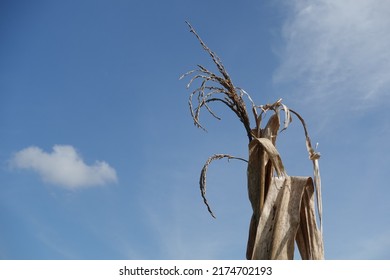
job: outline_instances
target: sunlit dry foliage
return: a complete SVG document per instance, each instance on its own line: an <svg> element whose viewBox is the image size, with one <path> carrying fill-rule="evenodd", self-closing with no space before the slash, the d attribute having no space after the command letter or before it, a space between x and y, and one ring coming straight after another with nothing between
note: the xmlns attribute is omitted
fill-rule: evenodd
<svg viewBox="0 0 390 280"><path fill-rule="evenodd" d="M231 109L237 116L244 126L249 142L249 160L225 154L215 154L208 159L202 169L200 177L200 188L202 197L211 215L215 217L206 198L206 176L208 167L213 160L225 158L241 160L247 162L247 185L249 198L253 212L251 219L246 255L247 259L293 259L294 253L294 240L297 245L302 259L324 259L322 232L322 211L321 182L318 161L321 155L313 149L304 119L297 112L287 107L280 98L275 103L257 106L249 94L244 90L234 85L221 60L203 41L191 25L187 22L190 32L194 34L203 48L211 57L218 70L218 75L200 65L195 69L184 74L180 79L191 76L187 89L197 81L201 84L191 92L189 99L189 108L195 125L204 129L200 122L200 114L203 109L209 112L213 117L220 119L211 108L211 102L221 102ZM287 129L291 122L293 114L299 119L304 129L307 150L313 165L314 177L289 176L284 168L282 160L276 147L276 142L279 132ZM250 104L255 125L252 129L244 97ZM272 113L264 127L262 123L267 112ZM281 130L281 112L283 112L284 123ZM320 225L318 229L317 222L317 215ZM314 192L316 196L316 204L314 200Z"/></svg>

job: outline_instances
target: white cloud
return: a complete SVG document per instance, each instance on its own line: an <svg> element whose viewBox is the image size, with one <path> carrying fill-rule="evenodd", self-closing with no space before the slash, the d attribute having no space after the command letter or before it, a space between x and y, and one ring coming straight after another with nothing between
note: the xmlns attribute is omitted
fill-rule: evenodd
<svg viewBox="0 0 390 280"><path fill-rule="evenodd" d="M330 107L338 104L347 107L363 108L361 107L383 104L390 95L390 38L389 34L390 26L390 0L343 0L321 0L317 1L301 0L293 0L292 4L290 18L284 23L283 34L285 45L280 53L281 63L274 76L275 85L282 85L295 86L293 93L307 102L316 102L322 106Z"/></svg>
<svg viewBox="0 0 390 280"><path fill-rule="evenodd" d="M44 181L50 183L73 189L81 187L101 185L108 183L117 181L116 171L105 162L103 161L97 161L92 165L87 165L73 147L68 145L54 145L52 153L47 153L41 150L40 148L32 146L24 149L16 153L11 160L12 166L22 169L29 169L38 173Z"/></svg>

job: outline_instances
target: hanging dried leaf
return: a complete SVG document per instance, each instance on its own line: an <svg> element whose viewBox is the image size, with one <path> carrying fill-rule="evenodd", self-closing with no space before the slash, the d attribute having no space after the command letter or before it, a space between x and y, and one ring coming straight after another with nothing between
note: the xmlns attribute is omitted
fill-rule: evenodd
<svg viewBox="0 0 390 280"><path fill-rule="evenodd" d="M313 191L314 193L313 182L310 177L287 177L283 178L273 178L270 186L265 204L259 222L253 252L251 259L264 260L270 259L274 260L279 259L293 259L294 253L294 240L297 239L297 243L303 259L324 259L321 233L318 231L315 219L314 211Z"/></svg>
<svg viewBox="0 0 390 280"><path fill-rule="evenodd" d="M314 176L314 184L316 191L316 199L318 211L318 214L320 222L320 229L322 233L322 201L321 186L321 182L319 164L320 153L316 152L315 151L312 146L311 142L304 119L296 112L292 110L289 110L296 115L301 122L304 129L305 136L306 140L306 147L309 154L309 159L312 160L313 164Z"/></svg>

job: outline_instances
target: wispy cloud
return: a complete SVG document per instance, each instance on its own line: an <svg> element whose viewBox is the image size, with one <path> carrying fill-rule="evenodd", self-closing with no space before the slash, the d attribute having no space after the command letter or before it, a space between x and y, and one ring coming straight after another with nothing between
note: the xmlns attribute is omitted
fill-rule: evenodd
<svg viewBox="0 0 390 280"><path fill-rule="evenodd" d="M105 162L103 161L97 161L92 165L87 165L73 147L68 145L55 145L51 153L44 152L40 148L32 146L15 153L11 160L11 165L16 168L33 170L39 174L43 181L53 184L72 189L82 187L102 185L117 181L116 171Z"/></svg>
<svg viewBox="0 0 390 280"><path fill-rule="evenodd" d="M291 13L283 28L283 37L286 45L280 51L281 63L274 76L274 80L277 85L288 85L290 90L292 85L296 86L293 93L307 102L316 102L322 106L328 107L340 105L345 107L352 106L359 108L383 104L385 97L390 97L390 38L389 34L390 26L390 2L386 0L348 0L344 1L332 0L309 1L305 0L295 0L290 2Z"/></svg>

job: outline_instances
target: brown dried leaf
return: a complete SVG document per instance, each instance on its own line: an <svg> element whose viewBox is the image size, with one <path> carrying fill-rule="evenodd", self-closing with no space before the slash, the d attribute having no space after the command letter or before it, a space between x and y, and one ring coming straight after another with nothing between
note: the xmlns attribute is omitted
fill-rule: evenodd
<svg viewBox="0 0 390 280"><path fill-rule="evenodd" d="M254 138L256 139L252 140L257 142L263 147L272 163L279 178L280 177L286 177L288 173L286 173L281 159L279 154L277 150L273 144L272 141L266 138Z"/></svg>

